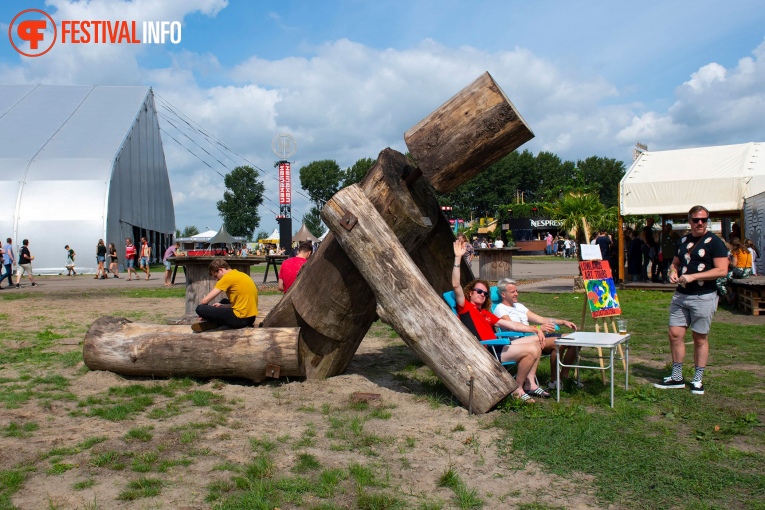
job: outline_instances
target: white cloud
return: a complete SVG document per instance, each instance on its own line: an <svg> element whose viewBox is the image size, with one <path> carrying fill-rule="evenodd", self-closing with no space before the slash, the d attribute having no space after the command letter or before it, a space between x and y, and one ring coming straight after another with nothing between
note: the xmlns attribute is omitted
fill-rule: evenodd
<svg viewBox="0 0 765 510"><path fill-rule="evenodd" d="M639 140L648 144L650 149L657 150L692 146L717 145L765 140L765 131L762 121L765 116L765 43L761 43L753 52L753 56L740 59L735 67L728 69L717 63L710 63L703 66L675 91L676 101L664 112L648 111L634 117L631 122L620 131L618 136L620 140Z"/></svg>

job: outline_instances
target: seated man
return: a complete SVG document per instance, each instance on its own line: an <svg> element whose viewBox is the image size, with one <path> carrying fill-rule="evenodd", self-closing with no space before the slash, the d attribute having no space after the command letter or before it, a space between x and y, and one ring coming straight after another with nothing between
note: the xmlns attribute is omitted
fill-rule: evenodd
<svg viewBox="0 0 765 510"><path fill-rule="evenodd" d="M555 330L555 325L563 325L576 331L576 326L573 322L561 319L547 318L538 315L518 302L518 292L516 282L508 277L498 281L497 287L502 301L494 310L494 314L500 318L527 325L531 323L538 324L538 328L546 335L542 350L543 354L550 354L551 379L548 385L548 389L555 389L557 385L556 376L556 366L557 360L554 341L557 336L552 334ZM576 357L576 351L573 347L565 350L564 363L568 365L572 365ZM561 369L561 377L568 377L569 368L565 367Z"/></svg>
<svg viewBox="0 0 765 510"><path fill-rule="evenodd" d="M278 285L278 289L283 292L287 292L289 288L294 282L300 270L313 252L313 246L311 242L301 242L297 248L297 255L286 260L282 264L279 272Z"/></svg>
<svg viewBox="0 0 765 510"><path fill-rule="evenodd" d="M230 267L224 259L214 259L209 266L209 274L218 280L215 286L201 301L196 310L196 314L201 317L202 321L192 325L192 330L199 332L206 331L224 325L234 329L248 327L254 324L258 311L258 294L257 289L251 277ZM228 299L224 299L220 302L209 305L221 292L225 292Z"/></svg>
<svg viewBox="0 0 765 510"><path fill-rule="evenodd" d="M522 338L509 345L499 346L485 346L490 350L497 353L502 361L516 361L518 366L516 377L518 387L512 394L515 398L525 402L534 402L529 393L546 398L551 395L537 385L535 376L541 353L541 347L545 342L545 337L541 330L528 325L498 318L490 312L491 308L490 293L488 283L482 280L473 280L463 290L460 284L460 264L466 249L464 240L456 240L454 244L454 261L452 273L452 281L458 316L472 334L480 340L497 339L493 327L495 325L514 331L534 333L537 335ZM524 386L529 389L524 392Z"/></svg>

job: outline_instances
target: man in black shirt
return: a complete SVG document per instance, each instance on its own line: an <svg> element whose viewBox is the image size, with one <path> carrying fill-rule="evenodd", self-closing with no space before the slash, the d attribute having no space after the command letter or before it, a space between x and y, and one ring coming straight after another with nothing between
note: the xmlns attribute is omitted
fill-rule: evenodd
<svg viewBox="0 0 765 510"><path fill-rule="evenodd" d="M727 248L721 239L707 230L709 212L705 207L697 205L690 210L688 215L691 228L691 232L679 240L669 273L669 282L678 284L670 306L669 329L669 339L672 358L672 374L653 386L663 389L685 388L682 369L685 354L685 337L688 327L691 328L694 348L695 373L691 385L691 393L696 394L704 394L702 379L709 352L708 337L712 320L717 306L716 279L726 275L728 267Z"/></svg>
<svg viewBox="0 0 765 510"><path fill-rule="evenodd" d="M595 240L595 244L599 247L601 252L602 260L609 261L610 255L610 249L612 242L608 235L606 230L601 230L599 236Z"/></svg>

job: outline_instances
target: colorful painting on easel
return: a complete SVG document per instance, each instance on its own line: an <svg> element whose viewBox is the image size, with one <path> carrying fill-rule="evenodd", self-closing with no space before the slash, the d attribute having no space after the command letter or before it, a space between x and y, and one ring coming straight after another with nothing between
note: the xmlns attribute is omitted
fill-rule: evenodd
<svg viewBox="0 0 765 510"><path fill-rule="evenodd" d="M594 260L580 262L580 268L586 290L589 307L593 318L597 318L611 316L620 315L621 311L615 284L612 275L608 261Z"/></svg>

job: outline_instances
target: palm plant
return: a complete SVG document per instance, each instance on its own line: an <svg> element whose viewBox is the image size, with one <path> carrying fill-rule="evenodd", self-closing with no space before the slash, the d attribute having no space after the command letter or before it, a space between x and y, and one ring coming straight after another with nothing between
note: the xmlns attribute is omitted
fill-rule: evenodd
<svg viewBox="0 0 765 510"><path fill-rule="evenodd" d="M557 201L546 207L546 212L554 219L563 221L562 229L574 232L577 244L590 243L590 233L601 229L612 230L616 228L618 216L617 208L606 208L600 201L596 194L577 192L571 192L564 195Z"/></svg>

